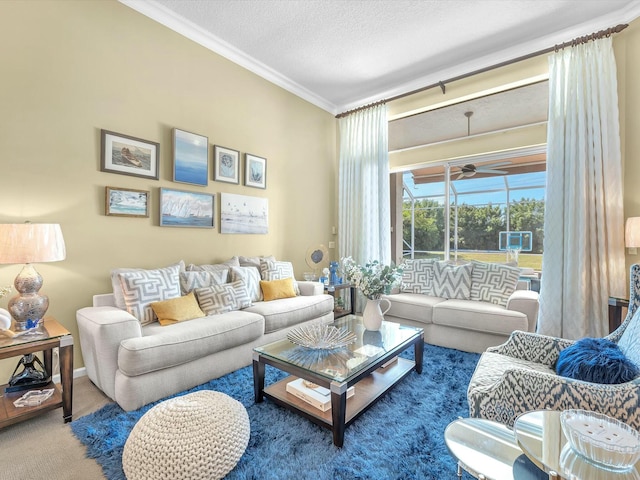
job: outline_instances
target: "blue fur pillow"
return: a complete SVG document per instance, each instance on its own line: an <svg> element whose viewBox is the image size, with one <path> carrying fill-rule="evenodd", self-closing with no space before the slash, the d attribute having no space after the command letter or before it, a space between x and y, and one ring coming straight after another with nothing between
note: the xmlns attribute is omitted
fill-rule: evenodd
<svg viewBox="0 0 640 480"><path fill-rule="evenodd" d="M560 352L556 367L556 373L562 376L589 382L603 384L617 384L629 382L640 375L640 371L636 365L627 358L615 343L603 338L583 338Z"/></svg>

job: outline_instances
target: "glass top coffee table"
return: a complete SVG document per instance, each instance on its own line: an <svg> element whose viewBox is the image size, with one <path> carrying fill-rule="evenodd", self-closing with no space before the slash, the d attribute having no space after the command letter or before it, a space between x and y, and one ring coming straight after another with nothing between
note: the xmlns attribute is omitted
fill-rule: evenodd
<svg viewBox="0 0 640 480"><path fill-rule="evenodd" d="M414 369L419 375L422 371L422 362L424 346L423 329L383 321L380 331L368 331L364 327L360 316L348 315L331 324L338 328L346 328L355 334L357 340L348 346L332 350L313 349L297 345L285 339L254 349L253 362L254 394L256 403L262 402L264 397L307 418L317 424L333 431L333 443L340 448L344 444L344 429ZM287 384L299 378L330 390L330 408L324 411L288 392ZM265 388L265 365L270 365L292 375ZM412 346L414 347L415 361L395 357ZM355 387L353 396L348 395L349 387Z"/></svg>

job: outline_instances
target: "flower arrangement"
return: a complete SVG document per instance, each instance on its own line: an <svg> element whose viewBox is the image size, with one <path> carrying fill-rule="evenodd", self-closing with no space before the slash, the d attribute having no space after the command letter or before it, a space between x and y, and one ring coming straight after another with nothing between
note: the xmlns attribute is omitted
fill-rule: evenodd
<svg viewBox="0 0 640 480"><path fill-rule="evenodd" d="M4 287L0 288L0 298L4 297L6 295L11 292L12 288L12 286L11 285Z"/></svg>
<svg viewBox="0 0 640 480"><path fill-rule="evenodd" d="M359 288L368 299L378 299L384 294L390 294L392 289L402 284L402 275L405 265L401 264L396 266L390 265L384 265L376 260L368 262L363 266L356 264L354 260L350 257L346 257L341 260L342 266L342 270L347 281Z"/></svg>

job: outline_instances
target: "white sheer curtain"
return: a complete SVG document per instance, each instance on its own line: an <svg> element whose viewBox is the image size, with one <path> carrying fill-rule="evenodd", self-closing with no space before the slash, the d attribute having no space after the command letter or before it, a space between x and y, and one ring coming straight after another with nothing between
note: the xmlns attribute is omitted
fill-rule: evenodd
<svg viewBox="0 0 640 480"><path fill-rule="evenodd" d="M390 261L390 206L388 152L388 126L386 105L383 104L355 112L339 120L340 144L339 175L339 253L340 257L351 256L359 265L371 260L377 260L388 265Z"/></svg>
<svg viewBox="0 0 640 480"><path fill-rule="evenodd" d="M547 157L547 180L544 228L544 247L538 332L573 339L587 336L600 337L607 333L607 300L610 295L624 295L625 284L623 206L616 68L611 38L605 38L560 51L550 56L550 84Z"/></svg>

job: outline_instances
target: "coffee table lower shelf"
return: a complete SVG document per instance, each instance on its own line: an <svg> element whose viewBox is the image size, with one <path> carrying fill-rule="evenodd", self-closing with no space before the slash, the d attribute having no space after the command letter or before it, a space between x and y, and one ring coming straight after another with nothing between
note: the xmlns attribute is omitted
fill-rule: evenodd
<svg viewBox="0 0 640 480"><path fill-rule="evenodd" d="M351 424L357 417L363 413L399 381L411 372L415 367L415 362L399 357L396 362L384 368L379 368L355 384L355 394L347 400L345 418L345 427ZM321 426L333 430L333 422L331 409L324 412L300 399L294 395L286 391L286 385L299 377L290 376L265 388L264 395L275 403L292 410Z"/></svg>

